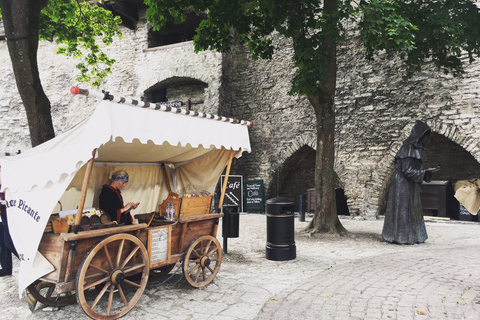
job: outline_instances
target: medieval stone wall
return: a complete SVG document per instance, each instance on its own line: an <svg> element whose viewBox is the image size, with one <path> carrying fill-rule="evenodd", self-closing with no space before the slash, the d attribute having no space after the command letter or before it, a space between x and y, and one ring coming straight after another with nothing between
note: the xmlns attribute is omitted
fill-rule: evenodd
<svg viewBox="0 0 480 320"><path fill-rule="evenodd" d="M341 45L338 52L337 109L336 143L337 147L336 171L340 185L345 191L351 214L372 218L383 213L393 166L393 157L417 119L427 122L439 137L429 148L429 165L436 165L441 158L443 169L436 179L453 179L480 176L479 126L480 104L479 88L480 62L466 66L466 74L458 78L447 76L427 65L423 71L410 79L406 78L402 64L393 56L381 54L370 64L364 61L360 36L352 29L346 42ZM145 91L158 83L179 77L200 80L208 85L204 93L203 111L254 121L256 125L249 129L253 152L235 161L232 169L234 174L242 174L245 179L264 179L266 198L283 195L295 198L312 186L316 130L313 110L304 96L288 96L293 69L291 58L292 50L289 42L274 35L275 43L278 49L271 61L252 61L248 53L239 47L224 55L213 52L193 53L193 43L186 42L168 46L147 49L147 24L143 15L135 31L124 29L124 37L106 51L118 61L112 73L100 88L121 96L139 98ZM39 51L40 74L44 88L52 103L52 113L56 134L63 132L90 116L97 102L90 98L74 96L69 93L70 86L89 87L75 82L77 62L55 54L55 44L42 41ZM5 79L0 85L0 154L24 150L30 147L25 113L16 88L5 41L0 41L0 71ZM455 159L455 155L471 158L469 164ZM468 175L464 173L468 166Z"/></svg>
<svg viewBox="0 0 480 320"><path fill-rule="evenodd" d="M442 162L442 171L434 178L442 180L454 180L480 177L479 159L478 128L480 105L479 85L480 63L466 64L466 74L457 78L444 74L429 64L424 66L424 70L410 79L405 76L405 70L400 61L393 56L380 53L371 64L365 61L360 37L352 27L347 41L339 47L336 102L337 112L336 144L337 154L335 170L340 180L339 184L345 191L351 214L372 218L384 213L385 204L394 163L394 156L416 120L422 120L431 126L434 133L444 137L441 143L428 146L430 158L426 165L435 166ZM228 58L227 78L231 96L230 109L239 116L254 121L258 124L250 130L253 148L252 154L240 159L238 164L248 179L264 179L267 197L279 196L280 184L296 183L293 179L285 181L278 175L289 175L293 170L296 175L303 175L305 170L291 166L287 171L282 166L306 146L315 149L314 111L304 97L287 97L292 70L290 57L291 47L288 42L277 39L278 50L273 61L252 62L244 51L234 51ZM295 199L308 188L299 182L295 193L281 194ZM310 175L314 172L314 157L310 157ZM467 163L463 161L466 153L475 160Z"/></svg>
<svg viewBox="0 0 480 320"><path fill-rule="evenodd" d="M340 56L346 51L339 69L337 105L338 115L338 125L337 136L339 148L339 164L335 170L345 184L345 193L351 197L349 203L352 208L367 217L373 217L382 211L391 173L393 169L393 157L403 141L408 135L415 120L422 120L429 124L433 132L441 135L453 142L449 147L459 146L468 152L478 161L480 157L478 139L480 133L478 129L480 105L479 85L480 63L466 64L466 74L458 78L443 74L430 65L426 65L423 71L410 79L406 78L402 64L394 57L385 54L377 57L375 62L370 64L365 63L361 50L351 48L359 48L361 44L359 36L353 36L340 51ZM436 179L452 179L465 178L462 171L466 169L458 164L461 159L451 158L448 166L456 169L438 174ZM448 156L443 149L448 145L426 146L434 154ZM428 164L435 165L439 160L431 156Z"/></svg>

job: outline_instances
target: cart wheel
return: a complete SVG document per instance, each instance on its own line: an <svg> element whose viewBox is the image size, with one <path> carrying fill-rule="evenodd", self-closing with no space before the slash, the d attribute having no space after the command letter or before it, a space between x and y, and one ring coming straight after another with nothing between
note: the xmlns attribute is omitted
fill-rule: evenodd
<svg viewBox="0 0 480 320"><path fill-rule="evenodd" d="M215 237L209 235L205 235L197 238L191 243L185 255L183 262L183 273L188 282L194 287L203 287L209 284L217 274L221 264L222 254L220 244Z"/></svg>
<svg viewBox="0 0 480 320"><path fill-rule="evenodd" d="M71 304L75 302L75 295L72 293L68 293L60 294L55 290L56 284L43 281L37 281L28 286L28 292L37 300L45 305L49 306L60 307L65 306Z"/></svg>
<svg viewBox="0 0 480 320"><path fill-rule="evenodd" d="M176 264L174 263L172 264L166 265L158 268L152 269L150 269L150 276L161 278L166 276L172 271Z"/></svg>
<svg viewBox="0 0 480 320"><path fill-rule="evenodd" d="M139 300L146 286L149 274L149 259L147 251L143 243L135 236L128 234L115 234L95 244L85 256L78 269L76 280L76 294L77 300L87 315L94 319L116 319L126 314ZM131 277L134 275L141 275L141 277Z"/></svg>

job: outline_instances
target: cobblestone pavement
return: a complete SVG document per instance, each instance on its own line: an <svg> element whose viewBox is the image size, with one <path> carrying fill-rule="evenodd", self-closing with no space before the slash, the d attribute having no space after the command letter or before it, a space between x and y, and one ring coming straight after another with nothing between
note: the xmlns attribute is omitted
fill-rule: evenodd
<svg viewBox="0 0 480 320"><path fill-rule="evenodd" d="M413 319L469 319L480 320L480 222L459 222L427 221L428 241L419 245L391 245L381 239L383 220L367 221L342 218L341 222L351 234L346 237L316 235L308 236L303 230L308 223L295 220L297 259L286 261L273 261L265 259L266 227L266 216L259 214L241 214L240 219L240 238L228 238L228 253L224 255L220 271L212 283L203 289L191 288L181 276L181 270L177 269L166 284L151 278L139 302L123 319L211 319L215 320L252 319ZM34 313L29 312L25 298L19 299L16 285L18 265L16 260L13 277L0 278L1 319L89 319L77 303L59 309L38 305ZM218 239L223 243L220 225Z"/></svg>

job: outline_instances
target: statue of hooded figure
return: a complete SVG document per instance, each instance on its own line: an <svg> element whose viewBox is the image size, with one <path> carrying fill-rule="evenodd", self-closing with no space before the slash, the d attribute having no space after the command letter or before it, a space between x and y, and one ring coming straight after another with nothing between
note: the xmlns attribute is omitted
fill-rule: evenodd
<svg viewBox="0 0 480 320"><path fill-rule="evenodd" d="M417 120L411 131L410 135L404 142L402 146L395 156L395 170L392 176L383 229L382 236L385 241L401 244L409 244L422 243L428 238L423 217L423 212L420 197L420 193L422 181L430 182L433 174L439 170L438 168L430 169L424 169L423 164L426 160L425 146L430 135L431 131L430 127L422 121Z"/></svg>

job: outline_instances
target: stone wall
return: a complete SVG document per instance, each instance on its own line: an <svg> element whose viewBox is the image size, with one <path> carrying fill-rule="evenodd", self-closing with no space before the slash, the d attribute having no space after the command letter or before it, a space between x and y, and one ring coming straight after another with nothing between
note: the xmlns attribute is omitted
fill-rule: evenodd
<svg viewBox="0 0 480 320"><path fill-rule="evenodd" d="M480 67L479 62L466 66L466 74L458 78L445 75L429 65L425 66L424 71L410 79L406 78L402 64L394 57L385 54L377 57L375 63L366 64L359 49L361 39L354 35L340 50L341 62L338 75L337 118L337 136L339 148L339 164L335 170L345 184L345 189L351 208L365 216L372 217L382 212L391 172L393 171L393 157L403 141L408 135L415 120L422 120L429 124L433 131L451 141L451 147L460 147L471 154L477 160L476 167L477 174L480 155L478 148L480 100L478 89L480 85L478 78ZM449 166L435 178L452 179L464 178L463 167L456 158L451 158L444 163ZM446 146L429 144L426 148L431 152L430 160L426 165L435 166L444 157L434 157L441 154L446 155L443 150Z"/></svg>
<svg viewBox="0 0 480 320"><path fill-rule="evenodd" d="M110 57L117 60L113 72L104 82L99 89L106 90L112 94L127 97L140 98L145 90L158 83L176 77L190 78L202 81L209 86L204 95L205 102L201 111L217 113L219 101L219 89L221 80L222 58L220 54L213 52L203 52L196 55L193 51L193 45L191 41L163 47L147 49L147 23L143 12L141 18L135 31L123 27L123 38L116 41L114 45L107 47L106 51ZM51 102L54 127L57 135L71 128L88 117L92 113L97 101L90 98L75 96L70 93L70 87L75 86L90 89L90 85L78 83L75 79L78 74L75 66L79 61L55 54L56 48L55 43L43 41L39 47L38 56L40 77L45 91ZM0 155L7 153L14 154L19 150L24 150L31 147L27 122L25 112L17 90L7 47L6 41L0 41L0 71L4 79L0 84Z"/></svg>
<svg viewBox="0 0 480 320"><path fill-rule="evenodd" d="M433 129L432 141L427 147L430 166L441 165L442 169L436 179L449 180L480 177L479 125L480 105L479 86L480 62L466 66L466 74L458 78L445 75L426 64L424 71L410 79L406 78L402 64L393 56L381 54L370 64L365 61L360 38L352 26L347 40L339 47L336 103L337 115L336 144L337 148L336 171L338 178L337 184L344 189L351 214L372 218L383 213L392 171L394 155L417 119L427 122ZM293 69L291 44L287 41L273 34L277 50L272 61L252 61L249 54L241 47L234 48L230 53L222 55L214 52L193 53L193 43L186 42L168 46L147 49L147 25L143 13L135 31L124 29L124 38L106 50L118 61L111 76L105 81L101 88L118 95L137 98L154 85L176 78L189 78L206 83L203 111L254 121L256 125L250 128L252 152L233 162L232 174L242 174L245 180L264 179L266 199L279 195L297 199L300 194L313 187L314 155L316 131L313 110L305 97L288 96ZM75 62L54 54L55 44L42 41L39 51L40 73L45 90L52 103L52 113L56 134L63 132L89 116L97 102L85 97L72 96L68 91L71 86L89 87L76 82ZM0 85L0 153L11 153L29 148L28 128L22 104L17 92L5 42L0 40L0 69L5 79Z"/></svg>
<svg viewBox="0 0 480 320"><path fill-rule="evenodd" d="M360 37L352 27L348 40L339 47L338 55L337 94L336 98L337 116L336 142L337 154L335 170L339 179L338 186L344 188L351 214L372 218L383 214L394 164L394 156L416 120L422 120L429 124L438 138L427 146L430 160L425 165L430 166L440 165L442 170L434 179L453 180L480 177L478 129L480 106L479 85L480 63L466 64L466 74L457 78L443 74L430 65L425 65L423 71L410 79L405 76L404 67L398 59L386 54L379 54L371 64L365 61ZM231 97L230 110L238 116L255 121L257 125L250 130L253 148L252 154L240 159L237 164L248 179L264 179L266 187L266 198L279 195L291 197L296 201L299 195L314 187L312 177L314 172L314 156L305 153L305 147L316 149L313 109L303 97L287 97L292 70L290 43L277 39L278 50L273 61L251 61L246 53L240 50L234 51L228 58L227 78Z"/></svg>

